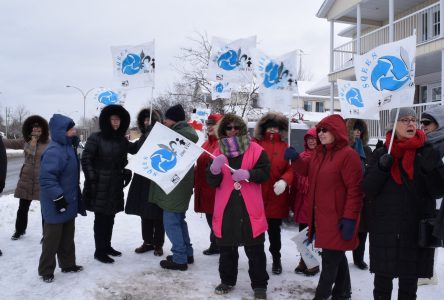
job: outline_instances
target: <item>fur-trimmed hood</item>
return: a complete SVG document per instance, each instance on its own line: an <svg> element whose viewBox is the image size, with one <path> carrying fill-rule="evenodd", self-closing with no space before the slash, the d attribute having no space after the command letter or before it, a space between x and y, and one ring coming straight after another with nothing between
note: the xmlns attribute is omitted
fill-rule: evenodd
<svg viewBox="0 0 444 300"><path fill-rule="evenodd" d="M102 133L105 137L121 136L125 136L129 126L130 122L130 116L127 110L123 106L119 105L109 105L102 109L99 119L99 123L100 129ZM110 117L113 115L117 115L121 118L120 126L116 132L111 126Z"/></svg>
<svg viewBox="0 0 444 300"><path fill-rule="evenodd" d="M351 118L346 120L347 131L349 136L349 145L352 146L355 142L355 137L353 132L354 130L353 129L356 124L362 125L360 126L365 129L361 133L361 139L363 143L364 146L367 146L369 141L369 136L367 123L364 120Z"/></svg>
<svg viewBox="0 0 444 300"><path fill-rule="evenodd" d="M216 134L218 138L219 139L227 137L225 133L227 125L233 122L237 125L240 126L239 134L240 136L245 135L247 135L247 126L243 119L235 114L229 113L224 116L219 122L216 130Z"/></svg>
<svg viewBox="0 0 444 300"><path fill-rule="evenodd" d="M264 125L269 122L271 121L277 124L279 129L280 136L283 141L287 136L289 123L288 122L288 118L281 113L275 112L269 112L263 116L257 123L254 132L254 138L258 140L263 140L265 133L266 129Z"/></svg>
<svg viewBox="0 0 444 300"><path fill-rule="evenodd" d="M26 142L28 142L31 140L31 136L32 130L34 124L37 123L41 126L42 132L40 138L39 136L39 140L41 143L45 143L49 141L49 126L47 120L42 117L38 115L32 115L25 120L22 127L22 131L23 137Z"/></svg>
<svg viewBox="0 0 444 300"><path fill-rule="evenodd" d="M144 122L145 118L149 118L150 116L150 109L148 108L144 108L138 113L137 120L137 125L140 131L144 134L146 133L146 127L144 126ZM151 116L152 120L151 124L153 127L156 122L162 122L162 119L161 112L155 109L154 108Z"/></svg>

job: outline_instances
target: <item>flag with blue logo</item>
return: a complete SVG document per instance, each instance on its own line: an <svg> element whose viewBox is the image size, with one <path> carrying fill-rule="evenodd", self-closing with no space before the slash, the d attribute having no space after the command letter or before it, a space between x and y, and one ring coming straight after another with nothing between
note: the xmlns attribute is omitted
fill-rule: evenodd
<svg viewBox="0 0 444 300"><path fill-rule="evenodd" d="M223 99L229 99L231 98L232 90L230 82L222 81L214 81L216 82L212 82L211 87L212 88L211 92L212 100Z"/></svg>
<svg viewBox="0 0 444 300"><path fill-rule="evenodd" d="M362 55L355 55L354 59L355 75L361 91L365 96L374 101L380 110L389 109L399 107L412 106L414 101L415 85L414 81L415 73L416 36L414 35L405 39L379 46Z"/></svg>
<svg viewBox="0 0 444 300"><path fill-rule="evenodd" d="M216 37L213 37L208 68L208 75L207 79L210 81L216 81L229 82L233 85L235 84L250 83L252 79L254 62L252 56L252 51L256 46L256 37L254 36L249 38L239 39L234 41L230 41Z"/></svg>
<svg viewBox="0 0 444 300"><path fill-rule="evenodd" d="M299 68L297 56L297 50L278 57L271 57L259 50L255 50L255 54L254 56L257 63L255 66L255 74L256 82L259 87L259 96L257 104L260 107L264 107L283 112L288 112L291 108L291 101L294 94L298 94L297 80L296 79Z"/></svg>
<svg viewBox="0 0 444 300"><path fill-rule="evenodd" d="M98 88L94 94L94 97L97 101L97 109L99 112L105 107L112 104L120 105L124 106L126 97L126 93L124 90L116 89L102 88Z"/></svg>
<svg viewBox="0 0 444 300"><path fill-rule="evenodd" d="M154 79L156 60L154 50L154 41L152 41L141 45L133 46L115 46L111 47L114 76L118 81L120 88L126 88L149 87L154 87Z"/></svg>
<svg viewBox="0 0 444 300"><path fill-rule="evenodd" d="M197 159L204 150L191 141L157 121L146 140L136 155L131 158L127 167L138 174L152 180L161 187L164 192L168 194L177 186L194 164Z"/></svg>
<svg viewBox="0 0 444 300"><path fill-rule="evenodd" d="M338 79L337 82L338 92L338 96L340 101L341 111L341 116L346 119L346 118L367 119L379 120L379 110L376 102L371 99L364 96L359 85L357 81L350 81Z"/></svg>

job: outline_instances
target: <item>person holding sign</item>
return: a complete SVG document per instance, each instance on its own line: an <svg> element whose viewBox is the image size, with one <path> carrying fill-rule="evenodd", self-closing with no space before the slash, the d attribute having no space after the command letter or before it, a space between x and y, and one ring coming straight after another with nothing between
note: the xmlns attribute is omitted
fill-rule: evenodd
<svg viewBox="0 0 444 300"><path fill-rule="evenodd" d="M261 185L269 178L270 170L270 163L267 155L263 148L248 137L246 124L242 119L234 114L228 114L223 117L218 126L217 133L219 140L219 148L213 152L214 158L210 164L207 173L207 180L209 185L216 188L215 203L212 223L215 236L220 250L219 271L221 282L215 289L215 293L220 295L228 293L233 289L236 284L238 271L238 247L243 246L249 261L249 273L255 299L266 299L266 291L269 277L266 268L266 256L264 250L265 232L268 227L262 198Z"/></svg>
<svg viewBox="0 0 444 300"><path fill-rule="evenodd" d="M399 278L398 299L416 299L417 286L418 278L429 278L433 276L434 248L419 247L419 226L422 219L434 216L435 210L435 198L442 194L441 188L442 184L437 184L437 180L442 181L436 170L442 165L440 154L432 148L427 150L423 147L426 140L426 134L417 128L416 112L412 109L404 107L390 111L390 125L386 135L386 145L374 152L374 165L369 168L363 183L363 189L369 201L370 213L369 223L370 255L370 272L375 273L373 294L375 299L391 299L394 278Z"/></svg>

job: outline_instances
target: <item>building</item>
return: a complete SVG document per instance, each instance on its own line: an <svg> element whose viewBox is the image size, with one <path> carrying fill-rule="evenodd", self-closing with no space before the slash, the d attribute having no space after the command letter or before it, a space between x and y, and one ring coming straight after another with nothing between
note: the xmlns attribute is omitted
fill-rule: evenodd
<svg viewBox="0 0 444 300"><path fill-rule="evenodd" d="M417 41L416 60L416 72L415 81L416 89L414 101L414 106L419 114L430 105L440 105L443 98L442 88L444 80L443 68L444 64L444 24L440 20L441 12L444 8L444 0L325 0L319 10L316 16L327 19L330 23L330 68L328 76L328 84L322 85L309 89L306 93L325 96L329 96L331 100L337 95L337 88L335 83L337 79L355 80L353 65L353 54L363 54L380 45L408 37L416 30ZM340 32L338 36L351 38L349 42L335 47L334 27L336 23L345 23L351 25ZM371 136L378 135L378 122L373 120L369 124ZM380 125L384 129L388 121L388 111L381 111Z"/></svg>

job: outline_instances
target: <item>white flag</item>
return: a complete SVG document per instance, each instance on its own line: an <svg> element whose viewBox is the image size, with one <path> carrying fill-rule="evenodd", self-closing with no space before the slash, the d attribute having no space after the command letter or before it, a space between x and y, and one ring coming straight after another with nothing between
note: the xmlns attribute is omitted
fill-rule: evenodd
<svg viewBox="0 0 444 300"><path fill-rule="evenodd" d="M208 81L217 81L230 82L231 84L244 83L250 83L253 76L253 67L254 63L251 52L256 46L256 37L255 36L247 38L240 39L230 42L221 38L213 37L208 68Z"/></svg>
<svg viewBox="0 0 444 300"><path fill-rule="evenodd" d="M138 174L152 180L161 187L164 192L168 194L177 186L194 164L197 159L203 151L200 147L178 133L163 125L157 121L144 143L137 153L130 161L127 167Z"/></svg>
<svg viewBox="0 0 444 300"><path fill-rule="evenodd" d="M376 101L380 110L382 110L413 105L415 89L414 79L415 73L416 36L414 35L405 39L379 46L363 55L354 55L354 63L356 79L365 98L370 97L372 101Z"/></svg>
<svg viewBox="0 0 444 300"><path fill-rule="evenodd" d="M136 46L117 46L111 47L114 75L119 82L120 88L154 87L154 82L155 64L156 64L154 52L154 41Z"/></svg>
<svg viewBox="0 0 444 300"><path fill-rule="evenodd" d="M211 92L212 100L223 99L230 99L231 97L232 91L231 84L228 82L222 81L212 82L212 90Z"/></svg>
<svg viewBox="0 0 444 300"><path fill-rule="evenodd" d="M259 85L259 92L258 107L264 107L283 112L288 112L291 108L291 103L293 95L298 93L296 77L298 70L297 50L286 54L279 57L273 58L258 50L256 50L254 56L257 63L255 67L255 76Z"/></svg>
<svg viewBox="0 0 444 300"><path fill-rule="evenodd" d="M376 99L369 98L365 98L357 81L350 81L338 79L337 81L338 93L339 98L341 107L341 114L343 118L370 119L379 120L379 115L378 104Z"/></svg>

